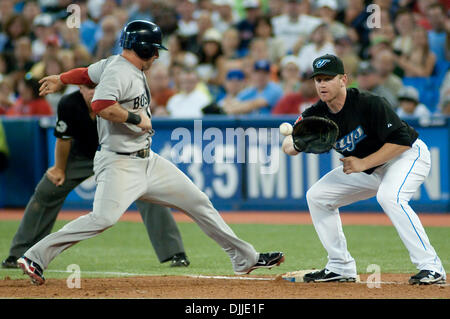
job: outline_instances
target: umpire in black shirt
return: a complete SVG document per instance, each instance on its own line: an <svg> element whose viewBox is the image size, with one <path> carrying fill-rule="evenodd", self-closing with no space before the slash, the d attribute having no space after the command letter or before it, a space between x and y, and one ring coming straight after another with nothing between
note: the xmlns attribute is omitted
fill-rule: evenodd
<svg viewBox="0 0 450 319"><path fill-rule="evenodd" d="M66 198L71 191L86 179L93 175L93 159L98 146L98 138L95 114L89 106L95 89L80 85L80 90L63 96L59 102L57 111L58 117L54 133L56 138L55 155L55 165L49 168L37 186L34 193L26 207L23 218L11 244L9 255L2 263L2 268L17 268L17 260L28 249L51 232L58 214ZM186 266L190 263L186 256L180 233L169 208L146 202L137 201L136 204L146 227L150 239L160 262L165 262L171 260L171 267Z"/></svg>

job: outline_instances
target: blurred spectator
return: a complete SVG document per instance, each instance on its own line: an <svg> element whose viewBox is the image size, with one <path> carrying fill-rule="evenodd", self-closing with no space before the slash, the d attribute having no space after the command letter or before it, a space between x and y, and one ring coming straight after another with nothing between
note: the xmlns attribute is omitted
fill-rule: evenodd
<svg viewBox="0 0 450 319"><path fill-rule="evenodd" d="M317 0L317 9L318 17L322 19L322 21L328 25L333 38L341 38L347 36L347 27L340 22L335 20L337 15L338 5L336 0Z"/></svg>
<svg viewBox="0 0 450 319"><path fill-rule="evenodd" d="M270 18L271 18L282 15L285 11L284 4L285 0L271 0L266 2L268 6L266 14L270 16Z"/></svg>
<svg viewBox="0 0 450 319"><path fill-rule="evenodd" d="M238 93L244 89L245 85L245 75L243 71L239 69L231 69L227 72L224 86L225 90L225 94L222 98L218 100L217 104L223 109L224 105L227 101L231 101L237 97Z"/></svg>
<svg viewBox="0 0 450 319"><path fill-rule="evenodd" d="M372 65L367 61L362 61L358 67L357 76L357 81L359 89L365 90L383 97L389 102L393 109L395 109L397 105L397 98L387 89L382 85L382 80L380 75Z"/></svg>
<svg viewBox="0 0 450 319"><path fill-rule="evenodd" d="M323 23L318 25L311 34L310 38L310 42L303 47L300 51L298 55L299 62L300 66L300 71L305 72L312 71L312 64L315 58L327 54L336 54L332 37L327 25Z"/></svg>
<svg viewBox="0 0 450 319"><path fill-rule="evenodd" d="M375 56L371 58L371 63L379 74L381 78L381 84L393 94L391 95L397 96L400 90L403 86L402 80L400 77L393 73L395 66L395 57L394 53L390 50L387 49L380 52Z"/></svg>
<svg viewBox="0 0 450 319"><path fill-rule="evenodd" d="M4 0L0 1L0 25L4 26L6 22L10 17L14 15L14 5L15 1L13 0Z"/></svg>
<svg viewBox="0 0 450 319"><path fill-rule="evenodd" d="M439 102L438 109L442 110L444 101L446 101L450 96L450 70L448 70L445 75L444 79L440 87L440 97Z"/></svg>
<svg viewBox="0 0 450 319"><path fill-rule="evenodd" d="M300 114L308 108L319 100L315 86L314 80L310 78L311 73L303 73L301 76L301 80L300 87L299 91L286 94L280 99L272 111L272 114Z"/></svg>
<svg viewBox="0 0 450 319"><path fill-rule="evenodd" d="M257 60L254 65L254 71L252 75L253 85L240 92L235 99L226 100L223 105L224 109L227 114L270 114L271 111L283 94L283 91L280 85L271 81L271 76L270 72L271 66L269 61L265 60Z"/></svg>
<svg viewBox="0 0 450 319"><path fill-rule="evenodd" d="M239 49L244 50L248 49L251 41L254 37L256 24L256 20L260 13L261 12L259 2L258 0L242 0L242 5L245 10L245 18L238 22L235 26L239 32L240 36L240 42Z"/></svg>
<svg viewBox="0 0 450 319"><path fill-rule="evenodd" d="M409 86L405 86L405 87L401 89L397 97L398 98L399 106L397 109L397 113L401 119L417 119L424 120L428 119L431 115L431 113L427 107L423 104L419 102L419 94L417 90L413 87Z"/></svg>
<svg viewBox="0 0 450 319"><path fill-rule="evenodd" d="M3 52L7 54L13 55L14 51L14 45L17 39L25 36L29 36L29 22L25 20L25 16L17 14L13 14L8 18L3 26L7 37L2 49L2 53Z"/></svg>
<svg viewBox="0 0 450 319"><path fill-rule="evenodd" d="M269 56L269 60L273 63L278 64L283 56L284 56L286 51L284 47L284 42L280 38L274 37L272 25L269 16L260 16L256 19L255 28L255 37L262 39L264 39L267 45Z"/></svg>
<svg viewBox="0 0 450 319"><path fill-rule="evenodd" d="M249 62L248 66L250 70L253 66L254 62L260 60L269 60L270 62L269 55L270 57L269 49L268 45L265 39L259 38L255 38L250 42L249 49L249 54L245 57Z"/></svg>
<svg viewBox="0 0 450 319"><path fill-rule="evenodd" d="M396 54L400 54L409 55L412 49L412 33L415 26L414 17L411 11L405 8L398 10L395 20L394 25L396 30L398 34L395 39L393 43L393 48Z"/></svg>
<svg viewBox="0 0 450 319"><path fill-rule="evenodd" d="M129 21L138 20L142 20L153 21L154 19L151 13L151 1L145 0L135 0L133 4L129 10L129 16L128 23Z"/></svg>
<svg viewBox="0 0 450 319"><path fill-rule="evenodd" d="M368 18L370 13L366 11L364 0L348 0L346 9L344 13L344 24L349 28L348 33L353 43L357 43L360 45L358 53L360 57L364 58L363 54L369 45L369 39L370 29L367 24Z"/></svg>
<svg viewBox="0 0 450 319"><path fill-rule="evenodd" d="M176 118L198 118L203 116L202 109L206 106L211 103L211 98L203 88L199 84L199 79L195 69L185 67L180 74L180 92L172 96L168 101L167 106L167 110L171 117Z"/></svg>
<svg viewBox="0 0 450 319"><path fill-rule="evenodd" d="M209 31L213 26L211 19L211 14L207 11L201 12L196 20L197 26L197 31L195 35L189 36L184 36L185 40L185 49L198 55L200 52L203 41L207 31ZM220 37L221 33L216 30Z"/></svg>
<svg viewBox="0 0 450 319"><path fill-rule="evenodd" d="M2 76L2 77L0 81L0 115L4 115L7 111L14 103L15 99L14 84L14 80L10 77Z"/></svg>
<svg viewBox="0 0 450 319"><path fill-rule="evenodd" d="M297 54L303 45L308 39L313 30L322 22L319 18L308 15L301 12L301 4L302 0L285 0L284 4L286 13L272 18L272 23L275 36L283 40L286 53L292 54Z"/></svg>
<svg viewBox="0 0 450 319"><path fill-rule="evenodd" d="M0 172L4 171L8 166L9 162L9 150L6 137L5 131L2 123L0 119Z"/></svg>
<svg viewBox="0 0 450 319"><path fill-rule="evenodd" d="M39 15L41 13L41 9L37 1L35 0L31 0L33 1L26 1L24 4L23 11L23 15L27 21L31 22L34 21L35 17Z"/></svg>
<svg viewBox="0 0 450 319"><path fill-rule="evenodd" d="M223 66L224 60L222 55L221 42L221 36L220 32L216 30L211 28L205 32L200 48L199 57L199 62L196 69L199 76L200 80L210 85L215 86L220 86L223 84L225 75L224 72L225 71Z"/></svg>
<svg viewBox="0 0 450 319"><path fill-rule="evenodd" d="M443 100L442 104L441 105L440 113L443 115L450 117L450 96L447 96L447 98Z"/></svg>
<svg viewBox="0 0 450 319"><path fill-rule="evenodd" d="M211 17L213 24L214 28L223 33L227 30L233 26L238 19L233 13L233 0L212 0L212 4L214 5L214 9Z"/></svg>
<svg viewBox="0 0 450 319"><path fill-rule="evenodd" d="M167 45L168 51L161 51L158 61L166 65L170 68L175 64L179 64L191 67L197 66L198 62L198 57L191 52L186 51L184 47L184 43L181 37L176 33L172 33L168 38Z"/></svg>
<svg viewBox="0 0 450 319"><path fill-rule="evenodd" d="M88 51L85 46L81 45L76 47L72 50L74 59L74 63L75 67L86 67L90 64L92 63L92 57L90 53Z"/></svg>
<svg viewBox="0 0 450 319"><path fill-rule="evenodd" d="M8 109L6 113L7 116L23 116L46 115L53 115L52 109L49 103L43 98L39 96L39 85L38 80L31 77L30 73L26 73L28 74L18 82L18 91L19 95L13 106Z"/></svg>
<svg viewBox="0 0 450 319"><path fill-rule="evenodd" d="M34 63L32 60L32 56L31 43L30 38L25 36L16 40L14 44L14 54L8 62L8 69L7 73L13 73L14 79L19 79L23 77L32 67Z"/></svg>
<svg viewBox="0 0 450 319"><path fill-rule="evenodd" d="M412 52L408 55L402 55L396 59L399 67L403 69L404 73L404 76L411 77L429 77L433 72L436 62L436 56L429 48L427 32L424 28L418 26L414 29L413 36L413 48Z"/></svg>
<svg viewBox="0 0 450 319"><path fill-rule="evenodd" d="M151 94L151 100L150 104L151 112L153 116L166 115L168 114L166 108L168 101L172 96L176 94L176 91L170 87L170 80L168 67L160 63L158 63L153 65L149 72L148 77L148 81Z"/></svg>
<svg viewBox="0 0 450 319"><path fill-rule="evenodd" d="M222 49L224 59L227 60L238 59L243 57L243 55L239 50L240 39L238 30L232 27L232 28L227 29L222 35L221 47Z"/></svg>
<svg viewBox="0 0 450 319"><path fill-rule="evenodd" d="M177 32L180 36L186 37L195 36L198 32L198 28L196 19L194 17L195 7L195 3L191 0L180 0L177 5L176 9L179 16Z"/></svg>
<svg viewBox="0 0 450 319"><path fill-rule="evenodd" d="M358 66L360 62L360 59L357 53L355 52L353 44L349 36L344 36L335 40L335 47L336 55L340 57L344 65L344 69L347 75L348 81L347 87L357 87L357 83L356 78Z"/></svg>
<svg viewBox="0 0 450 319"><path fill-rule="evenodd" d="M33 28L32 30L36 38L32 42L32 52L33 60L36 62L40 61L46 50L47 46L46 41L50 38L55 36L56 30L54 26L54 20L50 14L43 13L36 16L33 22Z"/></svg>
<svg viewBox="0 0 450 319"><path fill-rule="evenodd" d="M392 50L391 44L387 38L383 35L378 34L378 35L371 37L370 42L370 44L366 51L365 50L364 56L368 58L365 59L371 59L371 58L376 56L381 52L385 50Z"/></svg>
<svg viewBox="0 0 450 319"><path fill-rule="evenodd" d="M438 61L446 60L450 60L450 56L448 50L450 43L448 43L449 37L450 29L446 30L446 19L448 19L445 14L444 7L440 4L436 3L428 6L426 11L428 19L431 25L432 29L428 31L428 39L430 50L435 54Z"/></svg>
<svg viewBox="0 0 450 319"><path fill-rule="evenodd" d="M46 39L45 43L46 47L45 51L40 61L34 64L31 69L30 72L33 78L39 79L45 76L46 62L54 60L58 60L58 57L60 50L59 38L55 34Z"/></svg>
<svg viewBox="0 0 450 319"><path fill-rule="evenodd" d="M77 5L78 4L80 8L80 23L81 21L79 33L81 44L83 44L91 55L93 53L96 45L96 40L95 35L100 27L97 23L93 21L89 15L87 5L87 0L78 1Z"/></svg>
<svg viewBox="0 0 450 319"><path fill-rule="evenodd" d="M98 41L94 50L94 59L97 60L103 59L108 57L111 55L118 54L117 48L119 37L121 31L121 27L118 23L115 17L111 15L112 16L107 16L103 19L101 24L102 34L102 38Z"/></svg>
<svg viewBox="0 0 450 319"><path fill-rule="evenodd" d="M298 91L300 86L300 67L299 62L297 57L293 55L287 55L281 60L280 67L280 75L281 79L280 83L282 87L284 95Z"/></svg>

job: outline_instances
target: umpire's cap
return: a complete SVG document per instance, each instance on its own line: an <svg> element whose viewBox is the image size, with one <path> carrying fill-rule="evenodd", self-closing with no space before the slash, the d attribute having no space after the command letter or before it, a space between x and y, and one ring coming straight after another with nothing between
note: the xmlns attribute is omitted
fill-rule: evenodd
<svg viewBox="0 0 450 319"><path fill-rule="evenodd" d="M120 41L120 45L125 49L129 49L135 51L138 56L144 60L146 60L152 57L156 54L158 49L162 49L167 50L167 48L162 45L162 33L160 27L151 22L143 20L134 20L127 24L122 31Z"/></svg>
<svg viewBox="0 0 450 319"><path fill-rule="evenodd" d="M313 62L313 72L311 78L315 77L317 75L328 75L335 76L339 74L345 74L344 69L343 62L336 55L327 54L316 58Z"/></svg>

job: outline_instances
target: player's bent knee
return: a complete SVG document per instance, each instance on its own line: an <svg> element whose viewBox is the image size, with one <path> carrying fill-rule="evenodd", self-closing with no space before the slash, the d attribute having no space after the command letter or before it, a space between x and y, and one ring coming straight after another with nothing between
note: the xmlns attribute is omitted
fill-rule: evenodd
<svg viewBox="0 0 450 319"><path fill-rule="evenodd" d="M321 200L321 194L320 190L316 187L312 186L308 191L307 190L306 197L308 204L319 203Z"/></svg>
<svg viewBox="0 0 450 319"><path fill-rule="evenodd" d="M377 193L376 197L377 201L383 209L390 207L393 205L398 204L397 195L391 191L385 191L381 189L377 192Z"/></svg>

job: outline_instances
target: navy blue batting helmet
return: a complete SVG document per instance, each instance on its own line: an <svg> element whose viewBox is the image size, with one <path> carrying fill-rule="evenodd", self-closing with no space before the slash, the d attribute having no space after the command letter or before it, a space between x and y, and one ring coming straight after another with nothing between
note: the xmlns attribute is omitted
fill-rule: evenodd
<svg viewBox="0 0 450 319"><path fill-rule="evenodd" d="M162 49L167 50L167 48L162 45L162 33L160 27L151 22L143 20L134 20L127 24L122 31L120 41L120 45L125 49L129 49L135 51L138 56L143 59L146 60L156 55L158 49Z"/></svg>

